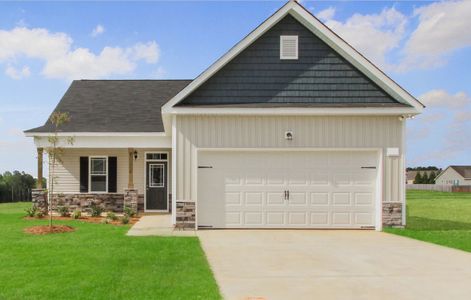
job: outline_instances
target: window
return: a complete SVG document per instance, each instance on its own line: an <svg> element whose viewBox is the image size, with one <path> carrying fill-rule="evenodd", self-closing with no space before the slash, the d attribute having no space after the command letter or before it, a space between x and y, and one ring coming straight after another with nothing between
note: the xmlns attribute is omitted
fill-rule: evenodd
<svg viewBox="0 0 471 300"><path fill-rule="evenodd" d="M149 160L167 160L167 154L165 153L147 153L146 155L146 159Z"/></svg>
<svg viewBox="0 0 471 300"><path fill-rule="evenodd" d="M149 187L164 187L165 185L165 181L164 176L165 168L164 164L150 164L149 167Z"/></svg>
<svg viewBox="0 0 471 300"><path fill-rule="evenodd" d="M298 59L298 36L282 36L284 35L280 36L280 59Z"/></svg>
<svg viewBox="0 0 471 300"><path fill-rule="evenodd" d="M107 166L108 162L107 157L91 157L90 160L90 169L89 167L90 173L90 192L107 192Z"/></svg>

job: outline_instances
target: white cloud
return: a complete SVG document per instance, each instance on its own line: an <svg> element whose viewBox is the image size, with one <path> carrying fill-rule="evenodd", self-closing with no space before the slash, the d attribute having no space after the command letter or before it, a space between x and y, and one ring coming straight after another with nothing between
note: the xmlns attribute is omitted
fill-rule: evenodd
<svg viewBox="0 0 471 300"><path fill-rule="evenodd" d="M343 22L332 19L335 11L322 11L318 14L326 18L325 24L338 34L354 47L371 60L384 68L388 67L385 57L392 50L399 47L401 40L403 39L407 22L407 17L393 7L384 9L378 14L368 14L370 15L355 14Z"/></svg>
<svg viewBox="0 0 471 300"><path fill-rule="evenodd" d="M418 98L427 106L432 107L443 107L453 109L460 109L471 103L471 98L466 93L462 92L458 92L453 95L444 90L431 90Z"/></svg>
<svg viewBox="0 0 471 300"><path fill-rule="evenodd" d="M30 70L28 66L24 66L24 67L20 69L16 69L16 68L10 65L5 69L5 74L11 78L17 80L25 78L30 76Z"/></svg>
<svg viewBox="0 0 471 300"><path fill-rule="evenodd" d="M466 122L471 121L471 111L459 111L461 112L457 112L455 116L455 122Z"/></svg>
<svg viewBox="0 0 471 300"><path fill-rule="evenodd" d="M154 40L153 42L143 43L138 43L128 50L131 57L135 60L144 60L148 63L156 63L159 59L160 53L160 49L156 42Z"/></svg>
<svg viewBox="0 0 471 300"><path fill-rule="evenodd" d="M405 59L401 66L405 70L413 68L428 68L441 65L446 62L447 55L458 49L471 46L471 35L469 31L471 27L471 1L461 0L463 1L445 1L431 4L414 9L414 16L418 18L419 23L416 29L412 33L404 48Z"/></svg>
<svg viewBox="0 0 471 300"><path fill-rule="evenodd" d="M64 33L52 33L45 29L39 28L15 28L9 31L0 30L0 63L11 63L21 57L40 60L44 62L44 66L41 73L49 78L58 78L70 80L84 78L102 78L114 75L123 75L128 74L135 70L137 62L142 61L146 63L153 64L158 62L160 51L156 42L138 43L130 47L125 48L119 47L105 47L97 54L93 53L89 48L73 48L73 41L71 37Z"/></svg>
<svg viewBox="0 0 471 300"><path fill-rule="evenodd" d="M105 31L105 27L100 24L98 24L92 31L91 36L93 37L97 37L99 35L103 34Z"/></svg>
<svg viewBox="0 0 471 300"><path fill-rule="evenodd" d="M335 14L336 11L335 8L331 7L328 8L323 10L316 14L316 16L320 19L324 21L332 19Z"/></svg>

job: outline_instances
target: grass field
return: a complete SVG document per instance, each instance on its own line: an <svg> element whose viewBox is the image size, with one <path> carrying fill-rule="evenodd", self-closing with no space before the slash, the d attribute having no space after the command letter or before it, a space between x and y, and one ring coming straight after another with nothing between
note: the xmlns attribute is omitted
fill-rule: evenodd
<svg viewBox="0 0 471 300"><path fill-rule="evenodd" d="M56 224L67 224L76 228L76 232L42 236L35 236L22 233L25 227L42 224L47 224L47 220L23 220L24 210L31 203L0 204L0 299L220 299L219 291L197 238L189 237L129 237L124 235L129 227L87 223L78 221L56 222Z"/></svg>
<svg viewBox="0 0 471 300"><path fill-rule="evenodd" d="M447 193L427 191L407 191L407 224L406 229L401 229L385 228L384 231L421 240L430 242L471 252L471 193Z"/></svg>

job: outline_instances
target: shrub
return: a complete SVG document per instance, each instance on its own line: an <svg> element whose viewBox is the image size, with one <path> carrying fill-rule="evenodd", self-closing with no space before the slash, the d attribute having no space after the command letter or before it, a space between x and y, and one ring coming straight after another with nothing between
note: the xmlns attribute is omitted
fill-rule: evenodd
<svg viewBox="0 0 471 300"><path fill-rule="evenodd" d="M36 212L36 217L39 218L43 218L45 216L44 212L43 212L39 210Z"/></svg>
<svg viewBox="0 0 471 300"><path fill-rule="evenodd" d="M79 219L81 216L81 211L77 209L72 213L72 218L75 219Z"/></svg>
<svg viewBox="0 0 471 300"><path fill-rule="evenodd" d="M110 220L107 218L105 218L101 220L101 223L104 224L109 224Z"/></svg>
<svg viewBox="0 0 471 300"><path fill-rule="evenodd" d="M136 215L136 211L130 207L124 207L124 215L128 217L129 218L135 217Z"/></svg>
<svg viewBox="0 0 471 300"><path fill-rule="evenodd" d="M121 223L124 224L128 224L129 222L129 216L125 215L121 218Z"/></svg>
<svg viewBox="0 0 471 300"><path fill-rule="evenodd" d="M92 202L90 206L91 212L91 216L94 217L100 217L104 210L102 206L95 204L97 203Z"/></svg>
<svg viewBox="0 0 471 300"><path fill-rule="evenodd" d="M108 212L107 215L107 219L114 221L118 220L118 218L114 212Z"/></svg>
<svg viewBox="0 0 471 300"><path fill-rule="evenodd" d="M33 205L31 208L25 209L26 215L26 216L31 217L35 217L37 213L37 207Z"/></svg>
<svg viewBox="0 0 471 300"><path fill-rule="evenodd" d="M57 212L59 213L61 217L66 217L70 216L69 210L68 206L58 206L57 208Z"/></svg>

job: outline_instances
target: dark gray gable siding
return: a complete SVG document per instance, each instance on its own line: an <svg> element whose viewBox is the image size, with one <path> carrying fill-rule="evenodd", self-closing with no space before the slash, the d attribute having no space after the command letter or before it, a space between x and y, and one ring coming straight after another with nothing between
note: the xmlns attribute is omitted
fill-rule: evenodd
<svg viewBox="0 0 471 300"><path fill-rule="evenodd" d="M288 15L220 70L186 98L177 105L252 105L256 104L267 105L305 105L334 106L339 105L392 106L400 104L359 71L290 15ZM280 35L299 35L299 60L281 60L279 51Z"/></svg>
<svg viewBox="0 0 471 300"><path fill-rule="evenodd" d="M60 131L65 132L164 132L161 113L161 107L192 81L188 80L78 80L73 82L54 111L68 112L71 118L70 122L61 126ZM47 122L42 126L25 132L51 132L54 128L50 122Z"/></svg>

